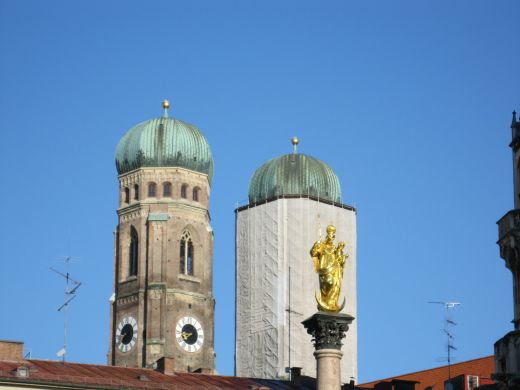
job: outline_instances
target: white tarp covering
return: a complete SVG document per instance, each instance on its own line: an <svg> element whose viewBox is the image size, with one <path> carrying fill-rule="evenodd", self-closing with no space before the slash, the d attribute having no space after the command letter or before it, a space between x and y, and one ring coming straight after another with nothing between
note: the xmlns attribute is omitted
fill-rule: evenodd
<svg viewBox="0 0 520 390"><path fill-rule="evenodd" d="M313 244L321 235L324 239L326 226L331 223L337 227L336 243L343 240L346 244L346 252L349 256L346 263L340 303L346 296L346 305L342 312L356 317L356 213L352 210L304 198L293 198L277 200L237 212L236 235L236 375L263 378L287 378L286 367L302 367L302 375L316 376L316 366L312 342L301 322L317 311L315 292L319 290L318 277L314 270L309 252ZM348 332L342 350L342 382L348 382L352 376L357 380L357 323L355 319Z"/></svg>

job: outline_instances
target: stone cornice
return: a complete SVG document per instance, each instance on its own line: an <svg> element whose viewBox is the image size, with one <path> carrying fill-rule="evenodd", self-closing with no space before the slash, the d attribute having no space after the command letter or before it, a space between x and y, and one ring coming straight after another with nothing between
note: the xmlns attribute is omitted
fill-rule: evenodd
<svg viewBox="0 0 520 390"><path fill-rule="evenodd" d="M129 305L138 302L139 298L139 293L134 293L123 296L117 297L116 300L116 306L118 307L126 305Z"/></svg>
<svg viewBox="0 0 520 390"><path fill-rule="evenodd" d="M301 198L304 199L308 199L340 208L349 210L353 211L357 214L357 210L352 206L346 204L333 202L329 200L313 196L307 195L278 195L280 196L275 196L257 203L249 204L239 207L235 209L235 213L255 207L264 205L265 204L282 199L297 199Z"/></svg>
<svg viewBox="0 0 520 390"><path fill-rule="evenodd" d="M214 297L210 294L208 295L200 293L192 292L184 290L173 288L168 288L167 291L167 295L183 295L192 297L197 298L202 300L207 299L211 299Z"/></svg>
<svg viewBox="0 0 520 390"><path fill-rule="evenodd" d="M185 210L189 212L197 212L200 214L207 214L209 219L209 211L207 208L196 202L174 200L168 201L154 201L144 200L124 206L118 209L117 213L120 218L127 217L127 219L133 219L138 217L147 216L151 210L150 211L150 206L161 205L167 205L169 210Z"/></svg>
<svg viewBox="0 0 520 390"><path fill-rule="evenodd" d="M118 176L120 184L124 183L128 185L129 184L133 184L140 180L144 177L163 177L168 180L179 174L186 174L196 178L202 181L210 187L210 183L209 176L206 174L184 168L178 167L142 167L125 173Z"/></svg>

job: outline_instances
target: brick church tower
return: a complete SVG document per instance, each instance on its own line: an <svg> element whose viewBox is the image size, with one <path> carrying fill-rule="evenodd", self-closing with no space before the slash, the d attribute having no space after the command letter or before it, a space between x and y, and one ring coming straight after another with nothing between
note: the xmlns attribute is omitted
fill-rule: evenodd
<svg viewBox="0 0 520 390"><path fill-rule="evenodd" d="M215 302L212 291L212 268L213 232L210 224L209 207L210 187L213 170L213 160L207 140L197 128L185 122L168 117L169 102L163 101L164 113L162 117L143 122L130 129L119 142L116 153L116 165L119 176L119 192L118 225L115 235L115 265L114 294L111 300L111 324L109 350L109 364L132 367L152 367L160 360L176 371L213 372L215 365L214 340L214 310Z"/></svg>

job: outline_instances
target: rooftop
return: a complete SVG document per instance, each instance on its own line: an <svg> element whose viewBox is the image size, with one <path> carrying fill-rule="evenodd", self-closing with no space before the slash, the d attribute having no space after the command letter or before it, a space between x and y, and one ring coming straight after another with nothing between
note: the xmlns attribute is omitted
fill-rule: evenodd
<svg viewBox="0 0 520 390"><path fill-rule="evenodd" d="M192 389L235 389L260 390L309 389L315 389L315 380L308 377L302 377L299 385L295 386L288 381L246 378L194 373L181 373L165 374L152 369L122 367L39 360L24 360L6 360L0 361L0 384L13 383L36 384L50 386L63 389L77 388L88 389L165 389L185 390Z"/></svg>
<svg viewBox="0 0 520 390"><path fill-rule="evenodd" d="M410 373L357 385L363 388L374 388L377 383L395 380L403 380L419 382L416 387L417 390L424 389L428 387L435 389L444 389L444 382L450 378L465 374L478 376L482 378L491 378L491 374L495 372L494 361L494 356L488 356L467 361L439 367Z"/></svg>

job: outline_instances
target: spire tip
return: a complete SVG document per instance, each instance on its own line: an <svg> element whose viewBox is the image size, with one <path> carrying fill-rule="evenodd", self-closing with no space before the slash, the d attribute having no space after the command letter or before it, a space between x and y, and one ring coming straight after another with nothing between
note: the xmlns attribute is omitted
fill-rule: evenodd
<svg viewBox="0 0 520 390"><path fill-rule="evenodd" d="M166 99L162 101L162 106L164 110L164 112L163 117L167 118L168 116L168 110L170 106L170 104L168 100Z"/></svg>
<svg viewBox="0 0 520 390"><path fill-rule="evenodd" d="M293 146L293 153L296 154L297 152L297 146L299 143L299 139L296 137L292 137L291 142Z"/></svg>

